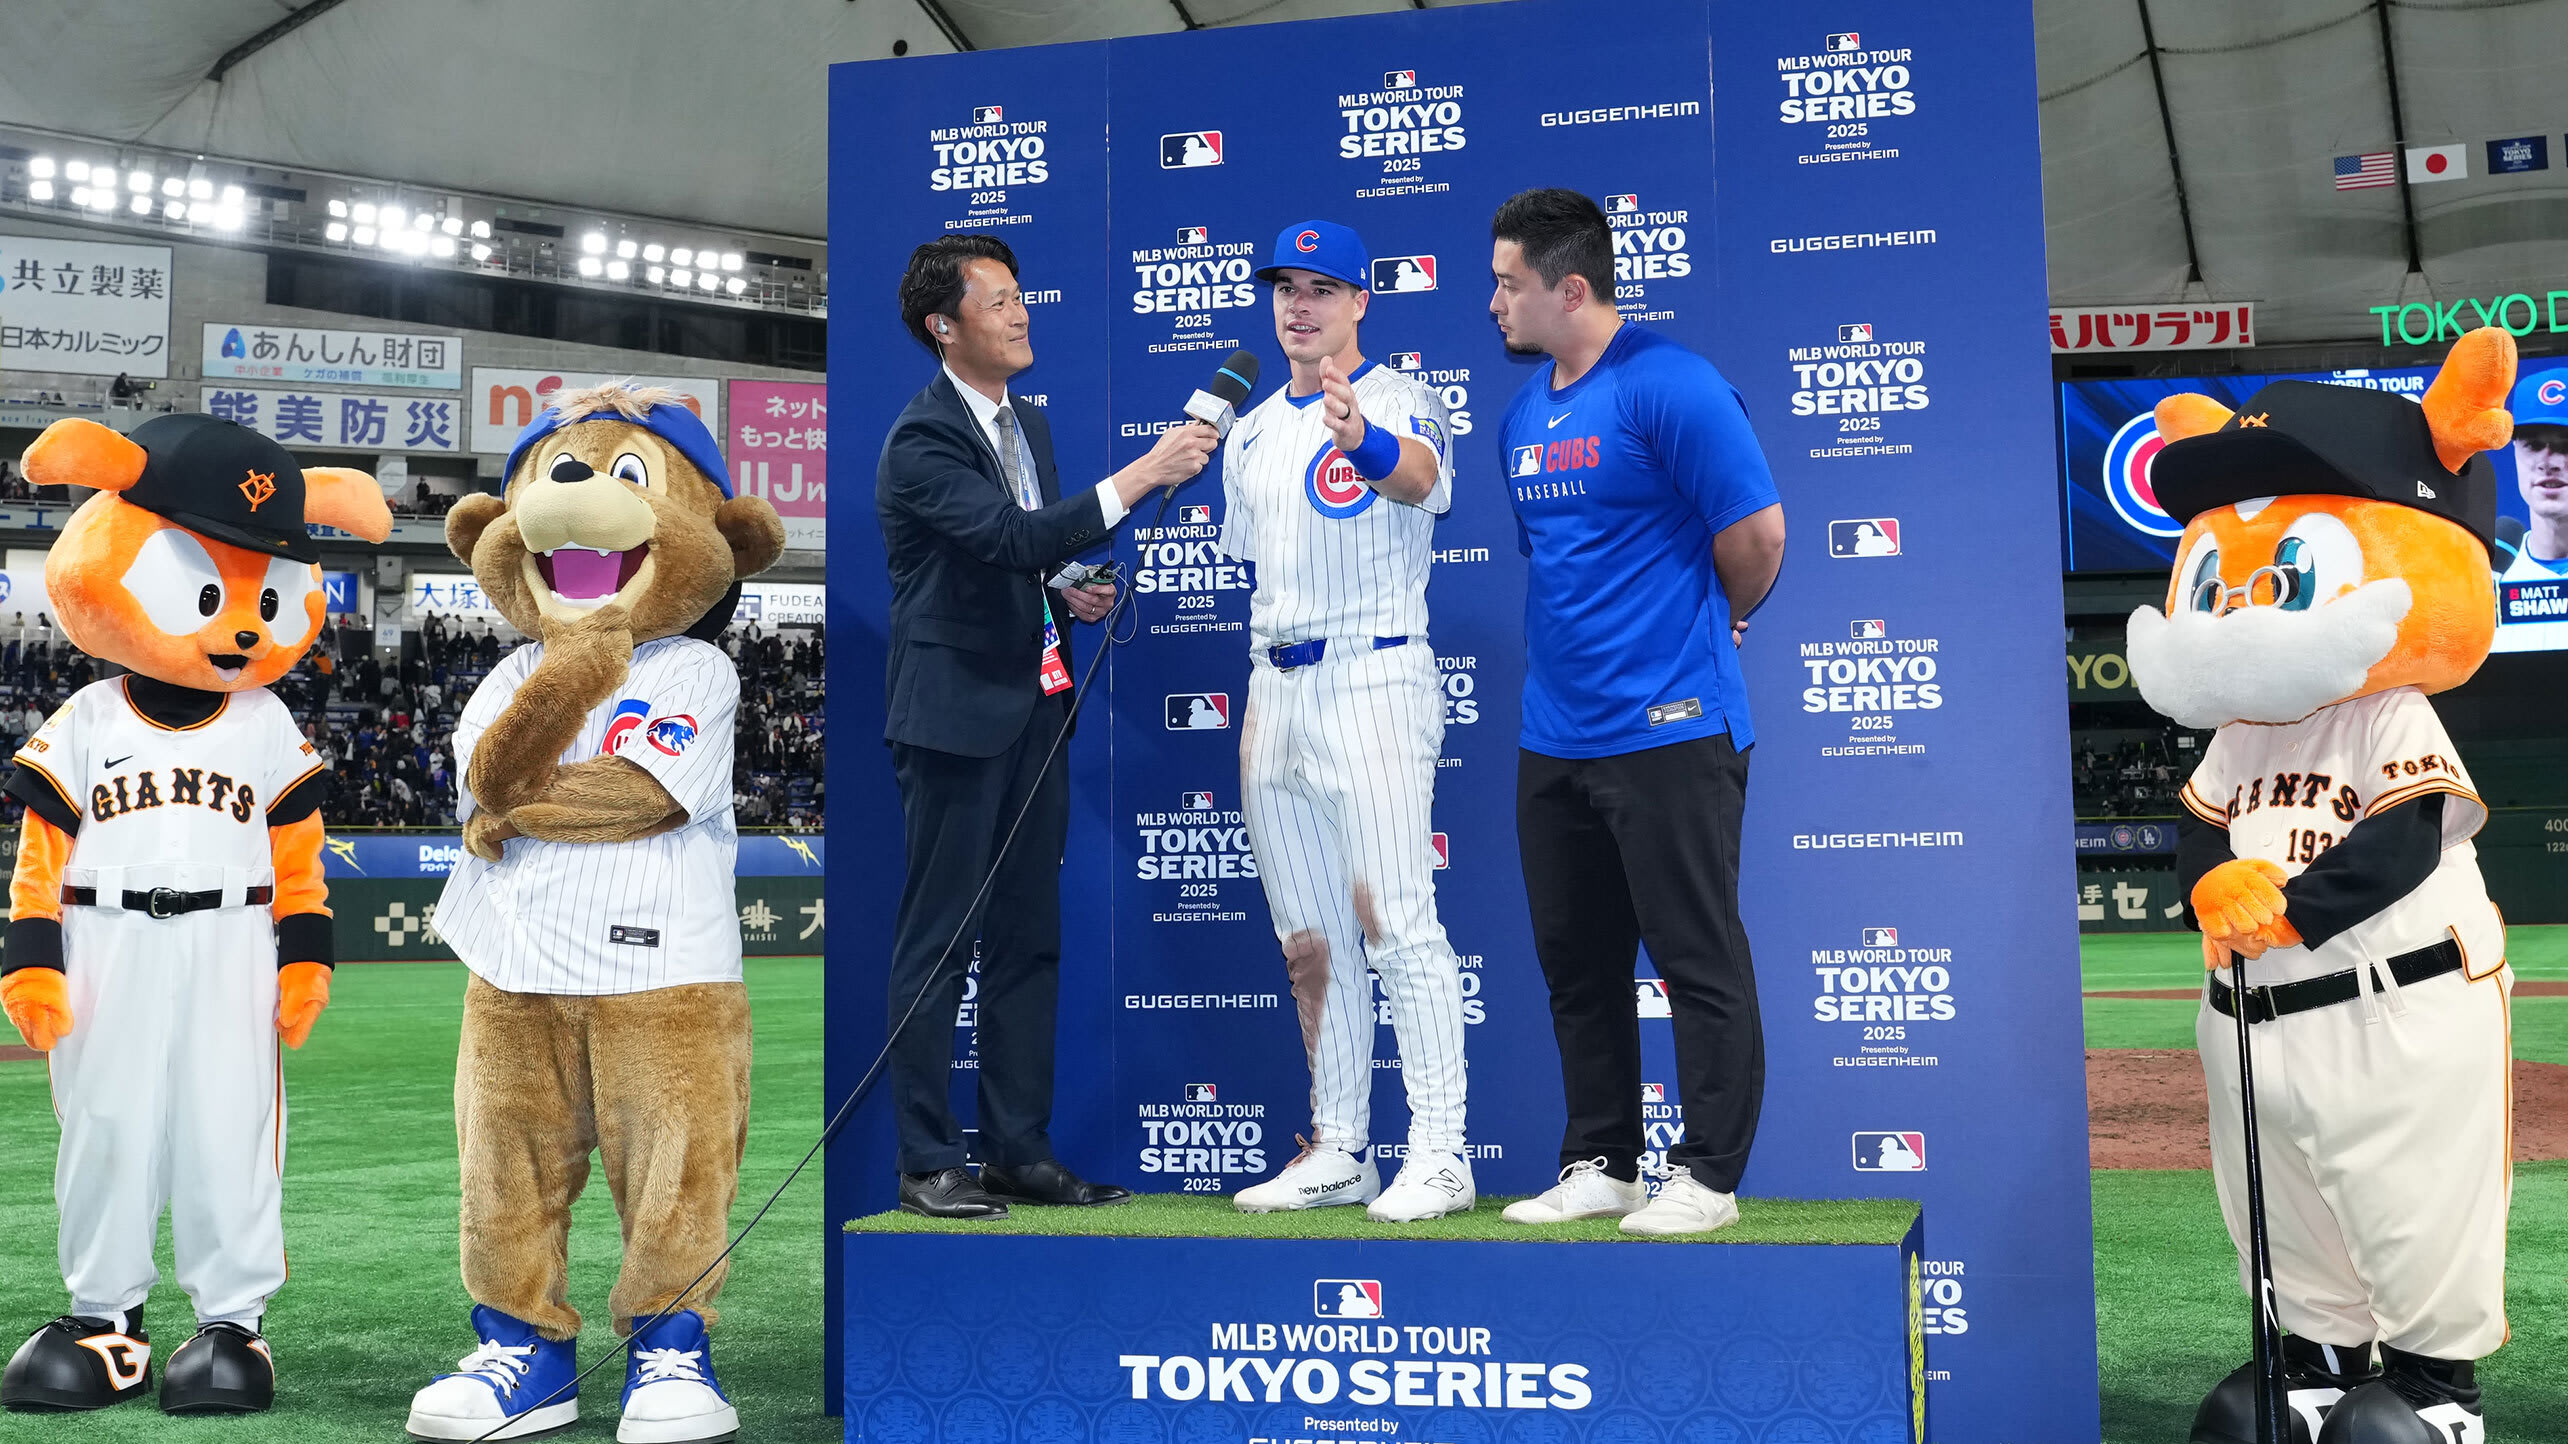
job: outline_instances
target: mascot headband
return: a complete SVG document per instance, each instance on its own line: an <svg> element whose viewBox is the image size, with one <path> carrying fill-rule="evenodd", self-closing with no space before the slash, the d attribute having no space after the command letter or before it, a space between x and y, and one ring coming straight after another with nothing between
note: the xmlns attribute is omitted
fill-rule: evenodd
<svg viewBox="0 0 2568 1444"><path fill-rule="evenodd" d="M682 405L654 405L637 421L610 409L583 416L567 424L556 407L547 406L523 429L511 448L502 478L513 476L525 454L548 436L568 425L590 420L629 421L671 445L717 486L727 500L735 495L730 475L713 435L697 415Z"/></svg>

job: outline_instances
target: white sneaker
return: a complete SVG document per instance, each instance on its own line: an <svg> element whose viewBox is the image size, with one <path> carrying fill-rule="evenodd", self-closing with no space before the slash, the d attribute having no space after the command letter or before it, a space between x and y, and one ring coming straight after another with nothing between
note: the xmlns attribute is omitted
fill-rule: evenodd
<svg viewBox="0 0 2568 1444"><path fill-rule="evenodd" d="M1656 1196L1644 1207L1623 1217L1618 1228L1625 1234L1663 1236L1711 1232L1737 1222L1739 1211L1734 1194L1715 1191L1697 1181L1688 1171L1677 1170L1663 1182Z"/></svg>
<svg viewBox="0 0 2568 1444"><path fill-rule="evenodd" d="M1501 1216L1508 1222L1523 1224L1548 1224L1588 1218L1628 1216L1649 1201L1646 1186L1636 1179L1629 1182L1613 1179L1605 1172L1606 1160L1601 1157L1573 1162L1560 1171L1558 1184L1540 1195L1508 1205Z"/></svg>
<svg viewBox="0 0 2568 1444"><path fill-rule="evenodd" d="M1400 1223L1421 1221L1470 1210L1476 1206L1476 1192L1468 1161L1456 1153L1412 1149L1389 1188L1367 1208L1367 1217L1373 1221Z"/></svg>
<svg viewBox="0 0 2568 1444"><path fill-rule="evenodd" d="M1274 1178L1241 1190L1232 1200L1239 1211L1252 1214L1370 1203L1380 1191L1377 1170L1369 1157L1360 1161L1336 1147L1305 1143L1302 1152Z"/></svg>

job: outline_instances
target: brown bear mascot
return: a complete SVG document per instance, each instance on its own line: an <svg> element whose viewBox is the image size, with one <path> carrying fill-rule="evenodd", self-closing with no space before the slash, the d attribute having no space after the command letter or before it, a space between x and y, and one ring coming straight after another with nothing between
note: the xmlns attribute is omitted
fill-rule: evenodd
<svg viewBox="0 0 2568 1444"><path fill-rule="evenodd" d="M415 1396L407 1429L421 1439L524 1438L576 1420L574 1341L582 1319L567 1301L567 1229L596 1150L623 1220L623 1261L608 1303L617 1330L630 1336L618 1439L626 1444L729 1439L738 1420L712 1369L707 1332L724 1269L689 1287L721 1253L746 1135L752 1038L734 905L733 732L739 687L732 661L713 643L736 605L739 579L771 566L783 550L783 525L765 499L736 496L711 432L675 392L614 384L556 395L514 444L503 497L470 497L448 516L448 541L501 613L535 641L504 658L470 698L453 736L466 850L438 905L437 926L469 968L455 1095L462 1176L462 1266L479 1347Z"/></svg>
<svg viewBox="0 0 2568 1444"><path fill-rule="evenodd" d="M261 1319L287 1274L281 1207L286 1118L278 1042L300 1048L328 1000L333 951L322 865L325 769L286 705L267 689L303 656L321 629L324 597L310 521L383 542L392 522L375 479L355 470L301 467L277 442L214 416L173 413L121 434L84 418L55 422L27 450L22 467L31 483L94 488L46 555L46 589L67 638L88 654L131 670L77 691L21 748L6 791L24 805L0 1002L30 1046L45 1053L62 1136L55 1173L60 1263L73 1307L29 1338L7 1365L0 1398L12 1412L91 1410L150 1393L152 1345L141 1324L161 1212L169 1210L179 1279L200 1329L169 1356L158 1400L169 1414L249 1413L273 1403L276 1371Z"/></svg>

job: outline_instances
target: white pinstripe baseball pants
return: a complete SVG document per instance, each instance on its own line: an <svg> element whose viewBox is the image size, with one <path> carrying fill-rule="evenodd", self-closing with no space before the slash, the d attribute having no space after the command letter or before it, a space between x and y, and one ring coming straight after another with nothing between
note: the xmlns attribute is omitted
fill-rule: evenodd
<svg viewBox="0 0 2568 1444"><path fill-rule="evenodd" d="M1382 978L1402 1061L1413 1149L1461 1152L1465 1139L1464 1027L1459 965L1436 913L1431 807L1443 729L1443 695L1431 649L1422 638L1389 650L1332 643L1321 662L1284 672L1255 654L1242 739L1243 811L1294 995L1313 1081L1312 1104L1316 1138L1360 1155L1367 1146L1375 1029L1367 967Z"/></svg>

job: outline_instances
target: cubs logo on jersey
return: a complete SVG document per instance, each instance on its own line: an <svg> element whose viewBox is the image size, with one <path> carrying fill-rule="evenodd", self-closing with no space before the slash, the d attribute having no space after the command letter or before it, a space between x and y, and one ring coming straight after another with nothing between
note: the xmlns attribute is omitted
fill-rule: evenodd
<svg viewBox="0 0 2568 1444"><path fill-rule="evenodd" d="M648 717L650 709L648 702L637 698L627 698L617 702L600 745L600 755L614 755L620 751L630 734L640 728Z"/></svg>
<svg viewBox="0 0 2568 1444"><path fill-rule="evenodd" d="M1321 515L1334 519L1348 519L1365 512L1375 501L1377 493L1357 475L1352 464L1334 444L1324 444L1306 468L1305 489L1311 504Z"/></svg>
<svg viewBox="0 0 2568 1444"><path fill-rule="evenodd" d="M672 714L651 719L645 726L645 734L652 748L668 756L680 756L698 735L699 725L691 714Z"/></svg>

